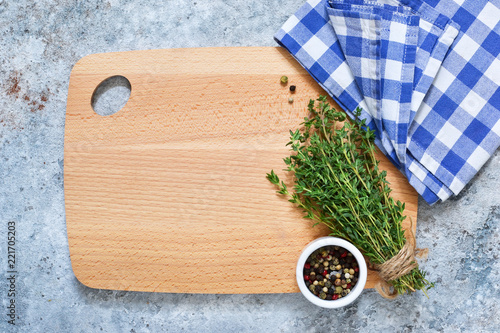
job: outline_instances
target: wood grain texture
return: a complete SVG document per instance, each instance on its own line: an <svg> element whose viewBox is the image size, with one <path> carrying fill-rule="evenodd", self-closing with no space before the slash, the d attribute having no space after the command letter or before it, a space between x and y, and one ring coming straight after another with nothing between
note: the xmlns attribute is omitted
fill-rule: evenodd
<svg viewBox="0 0 500 333"><path fill-rule="evenodd" d="M308 100L325 92L284 49L271 47L242 47L153 50L89 55L80 60L72 70L69 87L65 130L64 175L67 228L71 259L75 275L84 284L92 288L179 293L278 293L299 292L295 279L295 266L301 251L313 239L329 233L321 226L313 228L287 200L275 194L275 189L264 177L272 168L283 176L283 159L287 154L288 130L296 128L305 115ZM90 103L93 92L102 81L114 75L124 75L131 83L131 96L124 108L110 116L100 116L93 111ZM406 203L406 212L416 224L417 195L404 176L397 171L383 155L379 154L382 169L387 170L394 197ZM278 81L285 74L297 88L293 103L289 103L290 91ZM377 275L370 271L367 288L377 283Z"/></svg>

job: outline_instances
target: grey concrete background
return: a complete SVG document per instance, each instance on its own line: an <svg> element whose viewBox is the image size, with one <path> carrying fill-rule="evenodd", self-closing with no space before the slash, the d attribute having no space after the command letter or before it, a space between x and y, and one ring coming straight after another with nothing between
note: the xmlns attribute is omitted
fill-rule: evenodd
<svg viewBox="0 0 500 333"><path fill-rule="evenodd" d="M0 332L180 332L184 331L239 332L500 332L500 286L499 281L500 229L500 157L498 151L475 178L458 197L432 207L420 200L417 237L419 246L430 248L429 259L421 264L437 287L429 292L429 299L420 292L388 302L373 291L366 291L354 305L340 310L326 310L312 306L299 294L253 295L196 295L126 292L88 289L76 280L71 269L66 234L63 189L63 148L65 112L69 75L73 64L80 58L91 53L164 48L218 46L275 46L272 36L304 0L167 1L113 0L71 1L67 0L15 1L0 0L0 238L0 297L2 301L0 313ZM17 326L7 324L7 221L15 221L17 226Z"/></svg>

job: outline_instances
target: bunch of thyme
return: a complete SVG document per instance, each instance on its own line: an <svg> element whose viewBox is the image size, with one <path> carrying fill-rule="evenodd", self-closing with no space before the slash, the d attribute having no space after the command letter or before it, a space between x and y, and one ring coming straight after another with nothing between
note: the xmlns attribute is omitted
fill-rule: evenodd
<svg viewBox="0 0 500 333"><path fill-rule="evenodd" d="M346 113L337 111L328 104L326 96L320 96L317 101L311 100L308 106L310 116L305 118L302 130L290 131L291 156L285 158L286 170L294 174L295 184L292 191L272 170L267 176L268 180L278 187L278 193L289 197L289 201L301 208L306 213L304 217L326 225L331 230L331 235L346 239L358 247L372 264L381 264L393 257L401 250L406 241L402 227L404 206L400 201L395 202L390 196L391 189L386 179L386 172L378 169L378 162L375 157L374 132L367 128L365 120L359 120L361 109L355 111L356 118L353 122L346 121ZM425 273L417 267L409 273L389 282L398 294L410 293L419 290L425 292L434 285L425 279Z"/></svg>

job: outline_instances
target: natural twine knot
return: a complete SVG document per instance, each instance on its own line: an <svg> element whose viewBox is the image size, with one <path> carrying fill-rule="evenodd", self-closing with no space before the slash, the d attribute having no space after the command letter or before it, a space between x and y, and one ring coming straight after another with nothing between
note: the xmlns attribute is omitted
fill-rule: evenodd
<svg viewBox="0 0 500 333"><path fill-rule="evenodd" d="M392 258L381 264L374 264L370 267L377 271L381 280L375 287L381 296L388 299L395 299L398 295L397 291L387 282L394 280L411 272L413 269L418 267L418 263L416 261L415 256L422 257L427 257L428 249L420 249L416 248L416 239L410 227L410 234L401 250Z"/></svg>

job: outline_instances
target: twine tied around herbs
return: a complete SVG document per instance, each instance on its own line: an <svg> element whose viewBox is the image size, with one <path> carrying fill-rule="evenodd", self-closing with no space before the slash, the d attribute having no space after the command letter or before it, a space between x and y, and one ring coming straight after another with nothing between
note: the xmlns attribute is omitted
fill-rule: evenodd
<svg viewBox="0 0 500 333"><path fill-rule="evenodd" d="M414 269L418 267L415 257L426 258L428 253L428 248L422 249L416 248L416 240L412 228L413 223L412 222L409 229L410 237L407 237L406 241L403 247L395 256L381 264L373 264L369 267L377 271L381 280L375 287L378 293L385 298L390 299L394 299L399 295L388 282L396 279L409 273Z"/></svg>

